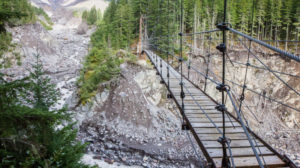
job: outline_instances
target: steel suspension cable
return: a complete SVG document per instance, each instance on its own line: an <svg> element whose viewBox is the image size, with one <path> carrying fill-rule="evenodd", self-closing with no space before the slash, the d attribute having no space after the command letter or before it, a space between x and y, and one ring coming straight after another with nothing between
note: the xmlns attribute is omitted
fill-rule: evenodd
<svg viewBox="0 0 300 168"><path fill-rule="evenodd" d="M169 42L170 44L169 37L170 33L169 28L169 15L170 13L169 9L170 11L169 7L170 9L169 2L171 0L168 0L167 3L167 9L168 7L167 13L168 17L167 18L167 24L168 38L167 47L168 45L167 50L167 62L169 66L169 45L170 45ZM170 88L169 85L170 85L169 76L169 67L168 65L167 68L167 85L168 89Z"/></svg>
<svg viewBox="0 0 300 168"><path fill-rule="evenodd" d="M247 137L253 151L255 155L260 167L262 168L264 167L262 162L260 158L252 141L249 132L246 127L240 113L239 113L238 109L235 104L233 100L232 96L229 90L227 88L226 91L234 108L234 110L235 110L239 120L244 131Z"/></svg>
<svg viewBox="0 0 300 168"><path fill-rule="evenodd" d="M225 87L225 64L226 44L226 29L223 28L222 32L223 38L223 43L221 44L217 47L222 53L222 84L220 85L218 90L221 92L222 96L222 104L218 106L217 107L218 110L222 112L223 128L223 133L222 137L220 137L218 141L221 143L223 151L222 163L222 167L227 168L231 167L230 162L227 155L226 142L228 142L228 140L226 137L225 117L225 113L226 109L225 104L225 93L224 95ZM227 0L224 0L224 11L223 21L222 25L225 26L226 22L227 8Z"/></svg>
<svg viewBox="0 0 300 168"><path fill-rule="evenodd" d="M241 113L243 117L244 116L244 118L248 127L249 127L248 123L242 112L242 108L243 102L245 98L245 92L247 77L249 66L250 58L250 54L252 43L251 39L249 42L249 49L247 57L246 71L244 77L243 87L242 92L240 96L240 100L238 112L240 115ZM254 0L252 0L252 15L251 13L252 18L251 33L250 37L251 36L253 35L253 31L254 17ZM265 166L267 165L263 156L259 147L258 148L258 149L263 160ZM261 160L257 160L260 165L261 165L260 161ZM254 140L257 147L257 143L255 139ZM255 153L258 151L253 152L258 156L259 155ZM241 120L243 119L237 118ZM248 138L250 141L249 137ZM258 159L258 157L256 158Z"/></svg>
<svg viewBox="0 0 300 168"><path fill-rule="evenodd" d="M270 72L285 85L293 91L299 96L300 96L300 93L297 91L286 82L282 79L275 73L263 62L258 58L258 56L251 51L239 37L238 38L239 40L242 44L248 51L251 55L253 55L256 60L257 60Z"/></svg>
<svg viewBox="0 0 300 168"><path fill-rule="evenodd" d="M180 63L181 67L180 74L181 75L180 78L180 83L181 91L180 95L182 102L182 110L183 114L185 113L185 109L184 102L185 94L183 88L183 68L182 64L183 60L183 36L182 38L183 32L183 0L180 0L180 12L181 10L180 15L180 34L179 32L180 40ZM184 128L184 125L183 126Z"/></svg>

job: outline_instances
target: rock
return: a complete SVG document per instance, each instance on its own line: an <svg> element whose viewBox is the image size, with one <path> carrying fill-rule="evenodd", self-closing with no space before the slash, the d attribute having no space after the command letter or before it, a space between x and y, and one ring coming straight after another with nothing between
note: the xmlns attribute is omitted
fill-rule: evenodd
<svg viewBox="0 0 300 168"><path fill-rule="evenodd" d="M100 155L97 155L92 157L94 158L92 159L96 159L101 160L102 159Z"/></svg>
<svg viewBox="0 0 300 168"><path fill-rule="evenodd" d="M106 158L105 160L104 158L104 161L110 164L113 164L114 162L114 160L111 160Z"/></svg>

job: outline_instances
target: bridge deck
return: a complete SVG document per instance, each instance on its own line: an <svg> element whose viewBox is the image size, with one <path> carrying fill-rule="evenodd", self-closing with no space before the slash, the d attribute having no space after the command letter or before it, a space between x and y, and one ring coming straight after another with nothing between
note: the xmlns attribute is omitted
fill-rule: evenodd
<svg viewBox="0 0 300 168"><path fill-rule="evenodd" d="M205 156L208 162L212 164L212 167L221 167L222 156L223 156L221 144L217 140L221 135L215 126L216 125L222 130L222 113L216 110L215 111L216 102L191 83L188 79L183 78L185 97L184 99L185 109L183 116L186 120L197 142ZM230 144L234 161L235 167L259 167L259 165L252 149L245 133L239 121L233 116L228 113L226 116L226 137L230 138L231 142ZM267 167L282 167L287 166L283 157L279 154L265 142L255 135L253 138L254 143L263 163L266 163ZM182 113L181 105L180 91L180 74L173 68L169 65L170 76L169 91ZM167 87L167 63L154 53L152 51L146 50L145 52L150 60L154 65ZM162 69L160 66L160 61L162 61Z"/></svg>

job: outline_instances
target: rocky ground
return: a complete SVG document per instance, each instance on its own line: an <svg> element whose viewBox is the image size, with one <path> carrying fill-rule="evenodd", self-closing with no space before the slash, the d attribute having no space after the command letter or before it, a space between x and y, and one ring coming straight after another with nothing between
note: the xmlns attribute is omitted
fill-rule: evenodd
<svg viewBox="0 0 300 168"><path fill-rule="evenodd" d="M64 104L66 98L70 97L73 92L76 92L76 81L82 66L83 58L87 55L90 36L94 29L90 29L84 34L77 34L77 28L81 21L80 19L74 18L72 16L72 12L61 9L52 16L54 23L53 30L49 31L45 30L40 24L36 23L7 29L12 33L14 43L18 44L15 51L21 53L21 66L16 66L16 60L12 60L13 67L0 70L7 74L13 74L17 78L21 78L29 74L29 71L35 61L35 54L39 54L44 66L44 69L46 73L57 86L61 93L61 98L55 108L61 108ZM73 19L68 19L61 17L63 13L66 16Z"/></svg>
<svg viewBox="0 0 300 168"><path fill-rule="evenodd" d="M79 125L80 132L79 137L80 140L91 143L88 148L88 153L92 153L94 158L101 159L109 163L117 162L126 165L138 165L144 167L199 167L199 162L193 150L190 142L187 136L187 132L181 130L181 124L180 117L172 100L166 98L166 88L162 85L155 71L146 66L145 60L143 65L129 64L126 63L121 65L122 72L120 77L99 87L99 92L95 97L91 105L80 106L76 107L76 96L68 101L71 108L74 108L77 114L76 120L82 122ZM199 155L202 152L198 151Z"/></svg>

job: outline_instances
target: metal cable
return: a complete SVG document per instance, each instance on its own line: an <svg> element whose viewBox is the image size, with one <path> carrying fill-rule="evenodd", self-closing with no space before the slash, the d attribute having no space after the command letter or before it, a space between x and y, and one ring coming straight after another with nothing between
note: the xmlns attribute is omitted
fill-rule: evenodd
<svg viewBox="0 0 300 168"><path fill-rule="evenodd" d="M277 103L281 105L289 108L294 110L298 112L300 112L300 109L296 109L296 108L289 105L285 104L284 103L277 100L273 98L269 97L257 92L257 91L254 90L247 87L246 90L247 90L258 95L259 96L261 96L269 100ZM237 83L230 80L226 79L226 81L231 83L241 88L243 88L243 86ZM219 76L215 74L213 74L219 77L220 79L220 76ZM212 71L209 72L213 73Z"/></svg>
<svg viewBox="0 0 300 168"><path fill-rule="evenodd" d="M205 168L204 167L204 166L201 160L201 157L199 156L197 151L192 141L190 136L189 135L187 131L187 134L193 149L195 153L195 154L199 160L201 167ZM179 121L181 121L181 123L183 123L183 119ZM152 58L150 58L152 62L153 62ZM167 66L170 66L168 63ZM178 113L177 109L176 112ZM155 63L156 67L157 67L157 66ZM175 77L177 76L175 75L174 75ZM161 76L162 78L164 77L162 76ZM176 78L176 79L180 80L177 78ZM162 60L161 57L160 59Z"/></svg>
<svg viewBox="0 0 300 168"><path fill-rule="evenodd" d="M248 131L239 112L235 104L231 95L230 91L226 89L226 91L229 97L234 108L234 110L235 110L239 120L240 120L240 124L241 124L244 131L247 137L253 151L260 166L262 168L264 167L258 154L251 139L251 136L250 136Z"/></svg>
<svg viewBox="0 0 300 168"><path fill-rule="evenodd" d="M185 85L183 85L186 90L188 93L192 98L197 105L200 109L206 116L209 120L214 126L221 135L223 134L221 130L219 128L212 120L201 106L196 100L194 97ZM229 151L232 162L233 167L235 167L233 158L231 149L230 142L226 142L226 143L228 147L228 151ZM173 71L169 71L175 76L176 79L180 81L180 80Z"/></svg>
<svg viewBox="0 0 300 168"><path fill-rule="evenodd" d="M228 27L227 29L232 32L241 36L250 40L259 44L276 52L280 54L289 58L298 62L300 62L300 57L298 56L296 56L290 53L277 48L270 45L262 41L256 39L252 37L242 33L234 29Z"/></svg>
<svg viewBox="0 0 300 168"><path fill-rule="evenodd" d="M284 84L292 90L299 96L300 96L300 93L293 88L286 82L282 79L276 74L264 63L257 57L259 56L257 56L244 44L240 38L238 38L243 45L249 52L249 54L250 52L252 56L253 55L266 69L270 72L278 79Z"/></svg>
<svg viewBox="0 0 300 168"><path fill-rule="evenodd" d="M300 78L300 76L287 73L279 71L276 71L271 69L269 70L263 67L256 66L249 63L248 66L251 67L258 69L260 69L274 72L275 73L276 73L289 76L297 78ZM248 65L237 61L232 60L232 62L240 65L244 65L246 66Z"/></svg>

